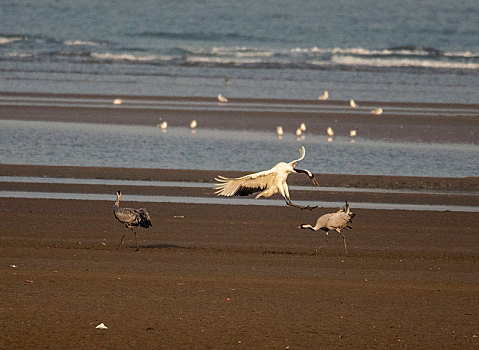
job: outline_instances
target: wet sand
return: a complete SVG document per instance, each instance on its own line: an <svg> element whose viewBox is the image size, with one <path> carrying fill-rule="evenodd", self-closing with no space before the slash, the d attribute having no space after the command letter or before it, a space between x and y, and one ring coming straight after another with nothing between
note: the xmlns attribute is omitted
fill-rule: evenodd
<svg viewBox="0 0 479 350"><path fill-rule="evenodd" d="M135 207L144 206L151 212L153 228L138 231L140 251L136 253L134 237L112 217L113 193L111 201L85 201L2 198L0 208L2 227L0 246L1 348L217 348L278 348L282 349L349 348L476 348L479 344L478 316L479 276L477 262L479 213L358 210L352 229L346 232L349 255L345 254L340 236L331 232L328 247L323 246L325 234L296 228L300 223L313 223L316 217L334 208L318 208L311 212L287 207L147 203L123 202L123 206ZM146 179L210 181L208 172L182 171L100 169L96 168L7 166L2 165L0 175ZM92 193L109 193L114 189L100 185L82 185L52 190ZM33 188L31 184L22 189L51 191L51 187ZM116 249L123 232L127 234L124 245ZM19 184L2 183L2 189L12 189ZM94 329L102 321L109 330ZM455 178L455 182L467 186L467 180ZM130 187L136 193L152 189Z"/></svg>
<svg viewBox="0 0 479 350"><path fill-rule="evenodd" d="M199 127L208 129L251 130L274 131L279 124L293 133L301 122L306 122L308 133L325 135L327 127L332 126L337 136L349 136L350 129L355 129L360 137L417 142L453 142L479 144L479 104L390 103L375 101L358 101L360 107L356 109L349 108L347 101L237 99L231 98L229 103L219 105L216 98L129 96L66 95L54 94L21 94L0 92L0 119L33 120L43 121L92 123L155 126L163 120L167 120L169 127L186 126L194 119L198 121ZM381 106L385 112L380 116L371 115L370 110ZM25 99L25 104L1 102L13 98ZM116 96L124 99L123 105L115 106L111 103ZM261 105L259 109L252 110L251 105ZM82 103L81 99L89 100ZM404 115L403 111L410 111Z"/></svg>
<svg viewBox="0 0 479 350"><path fill-rule="evenodd" d="M345 255L341 237L333 232L326 248L324 233L297 229L300 223L314 223L317 217L336 208L319 208L310 212L287 207L123 202L122 206L148 208L154 227L138 230L140 251L136 253L134 237L113 217L114 192L119 189L127 193L185 196L212 196L210 188L195 189L137 186L40 184L1 182L0 191L21 191L111 193L112 201L88 201L0 198L0 349L82 349L89 348L230 349L235 348L270 349L368 348L475 349L479 347L479 229L479 213L387 210L355 210L353 201L464 205L476 205L474 193L479 190L479 178L438 178L334 175L318 169L317 179L323 187L355 187L370 189L364 193L320 192L320 200L337 201L347 197L357 215L350 230L346 232L349 255ZM375 138L393 131L396 138L439 140L446 142L462 137L477 144L478 117L390 116L380 119L365 115L331 116L327 114L269 114L212 112L139 110L83 107L0 106L0 119L117 123L155 125L159 117L168 115L170 125L183 125L193 118L219 128L274 128L279 118L292 125L305 118L312 130L322 130L329 121L349 127L353 122ZM245 172L45 166L0 165L0 176L19 176L200 182L211 183L215 175L238 176ZM438 191L442 193L406 194L380 194L376 188ZM294 199L315 200L315 193L297 190L291 193ZM309 185L297 174L288 181L291 185ZM117 250L121 235L127 232L124 245ZM94 329L102 321L108 330ZM418 106L435 108L447 106Z"/></svg>

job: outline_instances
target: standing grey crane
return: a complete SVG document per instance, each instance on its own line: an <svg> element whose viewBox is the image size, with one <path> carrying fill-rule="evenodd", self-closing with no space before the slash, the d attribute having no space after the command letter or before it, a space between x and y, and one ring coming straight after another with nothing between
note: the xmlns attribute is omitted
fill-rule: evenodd
<svg viewBox="0 0 479 350"><path fill-rule="evenodd" d="M124 227L131 229L134 234L136 242L136 251L139 251L136 233L132 226L140 226L146 229L152 226L149 213L143 208L138 209L126 208L120 208L119 204L121 197L121 191L116 191L117 199L113 207L113 212L116 219L126 226ZM122 243L126 233L124 233L117 248L118 250Z"/></svg>
<svg viewBox="0 0 479 350"><path fill-rule="evenodd" d="M350 211L349 204L346 200L344 207L339 209L337 212L325 214L319 217L314 227L308 224L302 224L297 228L305 229L309 229L314 231L323 230L326 232L326 247L328 243L328 234L331 229L337 232L342 236L346 256L347 254L347 249L346 240L345 236L341 232L342 229L349 229L353 228L347 224L352 223L352 219L357 215ZM322 247L320 246L318 249Z"/></svg>
<svg viewBox="0 0 479 350"><path fill-rule="evenodd" d="M312 173L308 170L298 169L296 167L297 163L305 157L305 149L303 145L300 150L300 158L289 163L281 162L277 164L271 169L247 175L237 178L227 178L219 175L215 180L219 183L215 183L215 194L225 196L246 196L261 191L255 198L263 197L267 198L279 192L285 200L287 205L302 209L307 209L311 210L317 207L303 206L291 203L287 182L287 178L290 173L304 173L310 178L315 186L319 186Z"/></svg>

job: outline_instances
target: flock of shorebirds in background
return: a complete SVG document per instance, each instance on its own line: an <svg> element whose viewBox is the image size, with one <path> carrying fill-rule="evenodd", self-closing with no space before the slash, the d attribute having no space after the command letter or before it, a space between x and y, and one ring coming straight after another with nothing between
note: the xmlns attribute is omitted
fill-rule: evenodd
<svg viewBox="0 0 479 350"><path fill-rule="evenodd" d="M293 207L303 210L312 210L318 207L302 206L291 202L287 180L290 173L301 173L306 175L312 182L314 186L319 186L312 172L306 169L301 169L297 168L297 164L304 159L306 152L303 145L300 150L300 157L290 162L280 162L270 169L250 174L236 178L228 178L220 175L215 178L216 183L214 185L215 194L219 196L246 196L257 193L255 199L262 197L268 198L278 193L283 197L287 205ZM322 230L326 232L326 240L325 244L327 247L329 231L335 231L342 236L346 256L347 254L346 238L340 230L351 229L352 219L356 216L350 210L347 200L344 206L335 212L322 215L317 220L314 226L307 224L302 224L297 228L304 229L309 229L315 231ZM139 250L138 246L137 235L134 227L142 227L146 229L152 226L150 216L147 210L143 208L136 209L130 208L120 208L121 191L118 191L116 200L113 209L115 218L133 232L136 243L136 250ZM117 249L119 248L123 241L125 234L123 234Z"/></svg>
<svg viewBox="0 0 479 350"><path fill-rule="evenodd" d="M298 140L302 140L305 139L306 126L304 122L295 130L295 134ZM333 128L329 126L326 130L326 134L328 135L328 140L329 142L333 140L334 132ZM230 101L220 93L217 97L220 105L226 104ZM277 126L276 131L278 138L280 139L284 136L284 131L283 126ZM166 132L168 125L167 121L163 121L156 126L162 130L160 131ZM324 101L329 99L329 92L324 90L323 94L318 97L318 100ZM190 128L192 132L196 132L198 124L196 120L192 120L190 123ZM374 108L370 113L375 115L379 115L383 114L383 108ZM351 142L355 142L355 138L357 135L357 131L353 129L354 130L350 130L349 135L351 138ZM113 99L113 105L119 105L123 104L124 100L120 98ZM353 98L349 103L351 108L358 108L358 105Z"/></svg>

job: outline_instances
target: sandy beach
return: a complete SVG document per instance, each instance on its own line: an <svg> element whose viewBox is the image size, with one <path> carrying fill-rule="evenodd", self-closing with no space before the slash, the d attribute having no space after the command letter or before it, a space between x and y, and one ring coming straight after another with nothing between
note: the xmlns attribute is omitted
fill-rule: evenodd
<svg viewBox="0 0 479 350"><path fill-rule="evenodd" d="M134 237L113 217L112 209L117 189L131 194L214 197L212 188L197 188L84 184L50 184L5 181L0 183L0 191L22 191L111 194L111 200L70 200L2 198L0 202L0 301L0 349L126 348L187 349L270 349L369 348L474 349L479 347L479 304L478 236L479 212L354 209L354 202L422 204L475 205L475 197L467 193L479 191L479 178L437 178L392 176L338 175L320 171L316 176L322 187L361 187L365 192L338 192L333 190L321 193L321 200L332 201L348 198L356 215L352 230L346 232L349 254L345 256L341 236L331 232L328 247L323 246L325 233L297 229L301 223L313 223L318 216L336 209L328 206L307 212L287 207L263 206L122 202L122 206L148 208L154 227L138 230L140 251L136 253ZM0 176L93 179L107 179L212 183L215 175L238 176L247 172L213 170L203 171L191 170L12 165L2 164ZM347 115L336 123L350 123L351 119L371 135L382 135L386 123L405 126L397 131L397 138L452 140L479 126L477 117L432 117L437 123L427 124L431 117L393 116L371 122L370 117ZM21 106L0 106L0 118L5 119L115 123L131 123L132 110L122 109ZM221 128L249 128L256 119L256 127L267 129L275 126L278 118L284 118L284 123L296 124L300 117L274 114L257 118L252 114L237 112L225 119L225 113L166 112L174 123L185 123L193 117ZM135 122L154 125L159 117L155 110L136 113ZM304 114L313 130L334 116ZM291 193L295 200L317 200L319 195L301 190ZM377 193L376 189L429 190L425 193ZM289 185L305 185L303 176L291 175ZM124 245L117 250L121 235L127 232ZM477 142L477 134L466 136L471 143ZM108 330L94 329L103 321ZM420 125L435 130L426 134Z"/></svg>

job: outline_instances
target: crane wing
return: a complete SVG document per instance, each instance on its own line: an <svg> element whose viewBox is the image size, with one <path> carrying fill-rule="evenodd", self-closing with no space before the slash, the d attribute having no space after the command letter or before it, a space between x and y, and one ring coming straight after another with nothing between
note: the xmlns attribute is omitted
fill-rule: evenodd
<svg viewBox="0 0 479 350"><path fill-rule="evenodd" d="M347 224L350 218L349 215L342 211L338 211L331 216L328 222L328 226L331 227L338 228L342 229L342 228L346 227Z"/></svg>
<svg viewBox="0 0 479 350"><path fill-rule="evenodd" d="M115 211L115 215L120 222L128 224L135 224L138 217L138 212L136 209L126 208L119 208L119 209Z"/></svg>
<svg viewBox="0 0 479 350"><path fill-rule="evenodd" d="M301 146L300 153L300 158L296 159L297 160L292 161L289 163L293 168L296 167L297 163L303 159L304 159L305 155L305 147L303 146Z"/></svg>
<svg viewBox="0 0 479 350"><path fill-rule="evenodd" d="M215 187L215 193L219 196L246 196L264 189L271 183L274 177L274 174L271 169L264 171L247 175L237 178L228 178L220 176L214 179L218 182L214 185Z"/></svg>
<svg viewBox="0 0 479 350"><path fill-rule="evenodd" d="M140 208L139 210L138 208L139 220L139 225L142 227L147 228L151 226L152 226L150 216L146 209L142 208Z"/></svg>

